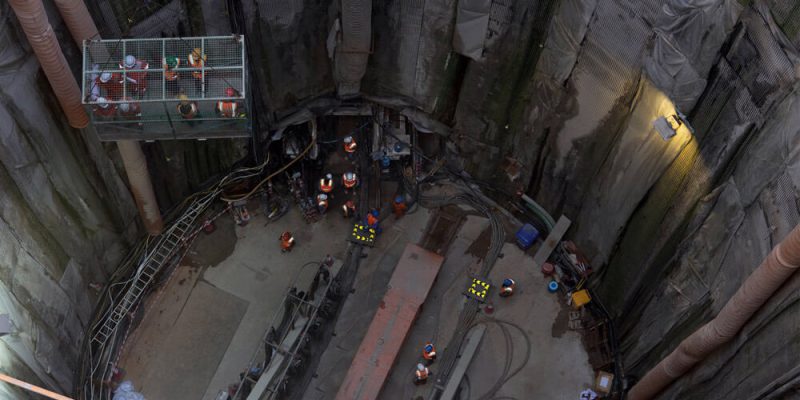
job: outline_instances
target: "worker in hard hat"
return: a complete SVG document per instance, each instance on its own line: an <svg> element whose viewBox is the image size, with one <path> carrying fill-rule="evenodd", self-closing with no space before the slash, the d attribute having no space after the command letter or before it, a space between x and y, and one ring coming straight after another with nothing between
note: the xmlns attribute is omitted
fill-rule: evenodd
<svg viewBox="0 0 800 400"><path fill-rule="evenodd" d="M379 211L373 208L365 217L364 223L370 228L375 230L379 234L381 230L379 223Z"/></svg>
<svg viewBox="0 0 800 400"><path fill-rule="evenodd" d="M207 55L203 54L201 48L194 48L188 56L188 64L194 69L191 73L195 83L195 89L199 94L203 89L204 67L207 60Z"/></svg>
<svg viewBox="0 0 800 400"><path fill-rule="evenodd" d="M346 194L350 190L356 187L358 183L358 178L356 174L351 171L347 171L349 172L344 173L342 177L342 183L345 189Z"/></svg>
<svg viewBox="0 0 800 400"><path fill-rule="evenodd" d="M173 95L177 94L179 89L178 84L179 75L176 70L180 65L180 58L173 56L167 56L162 59L163 68L163 72L165 81L166 90L168 95Z"/></svg>
<svg viewBox="0 0 800 400"><path fill-rule="evenodd" d="M295 243L295 240L290 231L286 231L280 236L281 246L281 251L284 252L290 252L293 247Z"/></svg>
<svg viewBox="0 0 800 400"><path fill-rule="evenodd" d="M320 179L319 186L319 190L324 193L328 194L332 192L334 183L332 174L331 173L327 173L324 177Z"/></svg>
<svg viewBox="0 0 800 400"><path fill-rule="evenodd" d="M244 116L243 110L240 104L233 99L219 100L215 105L215 110L220 117L225 118L235 118ZM231 98L240 97L237 91L231 87L225 89L224 96Z"/></svg>
<svg viewBox="0 0 800 400"><path fill-rule="evenodd" d="M94 114L102 119L110 119L114 117L116 113L116 107L114 104L110 104L105 97L99 97L96 99L96 103L94 107Z"/></svg>
<svg viewBox="0 0 800 400"><path fill-rule="evenodd" d="M426 342L425 346L423 348L423 353L422 351L423 359L426 361L427 365L431 365L436 358L437 354L435 348L431 342Z"/></svg>
<svg viewBox="0 0 800 400"><path fill-rule="evenodd" d="M116 73L106 72L102 72L96 79L95 83L102 91L102 96L108 100L115 100L121 98L123 89L120 75Z"/></svg>
<svg viewBox="0 0 800 400"><path fill-rule="evenodd" d="M125 79L128 84L128 94L135 94L140 97L144 95L147 89L147 75L143 71L149 69L149 63L143 60L138 59L132 55L126 55L123 60L119 65L120 68L126 70Z"/></svg>
<svg viewBox="0 0 800 400"><path fill-rule="evenodd" d="M352 160L354 157L357 148L357 144L352 135L347 135L343 140L343 147L346 155L348 159Z"/></svg>
<svg viewBox="0 0 800 400"><path fill-rule="evenodd" d="M119 115L121 119L130 120L137 120L141 118L141 107L138 102L134 102L128 97L122 99L127 102L118 104L117 109ZM143 124L139 123L137 124L140 126Z"/></svg>
<svg viewBox="0 0 800 400"><path fill-rule="evenodd" d="M582 391L580 395L580 400L596 400L598 397L597 393L590 389L585 389L587 390Z"/></svg>
<svg viewBox="0 0 800 400"><path fill-rule="evenodd" d="M414 383L417 385L426 384L427 380L430 373L429 369L421 363L418 363L415 372Z"/></svg>
<svg viewBox="0 0 800 400"><path fill-rule="evenodd" d="M395 198L392 204L393 211L396 218L400 218L405 215L408 207L405 200L405 196L399 193Z"/></svg>
<svg viewBox="0 0 800 400"><path fill-rule="evenodd" d="M512 295L514 291L515 287L515 282L514 280L510 278L505 278L507 279L504 279L501 286L501 290L499 294L502 297L508 297Z"/></svg>
<svg viewBox="0 0 800 400"><path fill-rule="evenodd" d="M320 213L320 214L324 214L327 210L328 206L328 195L325 193L319 193L316 198L317 202L317 207Z"/></svg>
<svg viewBox="0 0 800 400"><path fill-rule="evenodd" d="M177 97L180 101L176 108L178 112L184 120L191 120L198 116L198 106L197 102L189 100L185 94L182 94ZM191 126L194 126L194 121L186 123Z"/></svg>
<svg viewBox="0 0 800 400"><path fill-rule="evenodd" d="M356 214L356 207L354 201L351 199L345 202L342 206L343 215L345 218L349 218L352 216Z"/></svg>

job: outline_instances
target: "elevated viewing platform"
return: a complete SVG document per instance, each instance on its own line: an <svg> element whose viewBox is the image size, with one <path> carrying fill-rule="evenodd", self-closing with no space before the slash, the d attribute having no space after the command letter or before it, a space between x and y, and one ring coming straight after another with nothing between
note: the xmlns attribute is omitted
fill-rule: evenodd
<svg viewBox="0 0 800 400"><path fill-rule="evenodd" d="M101 140L152 140L197 139L250 136L249 99L247 95L247 80L244 39L240 34L231 36L100 40L85 41L83 47L82 99Z"/></svg>

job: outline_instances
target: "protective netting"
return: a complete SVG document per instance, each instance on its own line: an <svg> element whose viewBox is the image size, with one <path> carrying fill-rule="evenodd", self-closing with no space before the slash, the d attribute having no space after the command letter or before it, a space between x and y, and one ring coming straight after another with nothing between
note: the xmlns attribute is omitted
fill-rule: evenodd
<svg viewBox="0 0 800 400"><path fill-rule="evenodd" d="M136 139L144 140L244 136L248 134L246 90L247 85L244 38L239 35L217 37L157 38L85 41L83 50L82 89L83 102L88 108L94 124L102 140Z"/></svg>

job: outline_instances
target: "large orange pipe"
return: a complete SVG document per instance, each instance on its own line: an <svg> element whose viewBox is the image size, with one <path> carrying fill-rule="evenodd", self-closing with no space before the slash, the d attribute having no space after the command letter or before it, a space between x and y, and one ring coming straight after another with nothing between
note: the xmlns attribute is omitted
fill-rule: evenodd
<svg viewBox="0 0 800 400"><path fill-rule="evenodd" d="M147 232L152 235L159 235L163 229L163 222L159 207L155 197L145 157L138 142L134 141L117 141L120 156L123 162L134 199L144 226ZM99 40L100 36L97 28L83 0L55 0L56 5L70 32L79 47L82 47L84 40ZM93 54L94 59L102 59L107 57L107 52L102 54ZM97 45L95 51L105 50Z"/></svg>
<svg viewBox="0 0 800 400"><path fill-rule="evenodd" d="M89 119L81 103L81 93L76 81L72 75L52 28L48 20L41 0L9 0L30 44L36 55L71 126L77 128L83 128L88 125Z"/></svg>
<svg viewBox="0 0 800 400"><path fill-rule="evenodd" d="M84 40L100 39L99 31L83 1L84 0L54 0L59 12L77 45L81 48Z"/></svg>
<svg viewBox="0 0 800 400"><path fill-rule="evenodd" d="M797 225L786 238L773 249L760 266L756 268L722 309L716 317L682 341L678 347L645 375L628 393L628 400L647 400L655 397L675 380L680 377L718 348L732 339L744 325L782 285L793 275L800 265L800 225Z"/></svg>

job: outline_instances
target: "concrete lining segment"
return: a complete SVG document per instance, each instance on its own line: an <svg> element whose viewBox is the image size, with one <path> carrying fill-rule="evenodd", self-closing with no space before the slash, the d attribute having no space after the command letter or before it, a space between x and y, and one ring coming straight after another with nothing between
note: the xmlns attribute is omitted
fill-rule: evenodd
<svg viewBox="0 0 800 400"><path fill-rule="evenodd" d="M412 244L408 244L396 268L388 286L389 288L359 348L342 385L336 396L337 400L376 399L389 374L395 359L416 317L417 312L425 300L444 261L443 257Z"/></svg>

